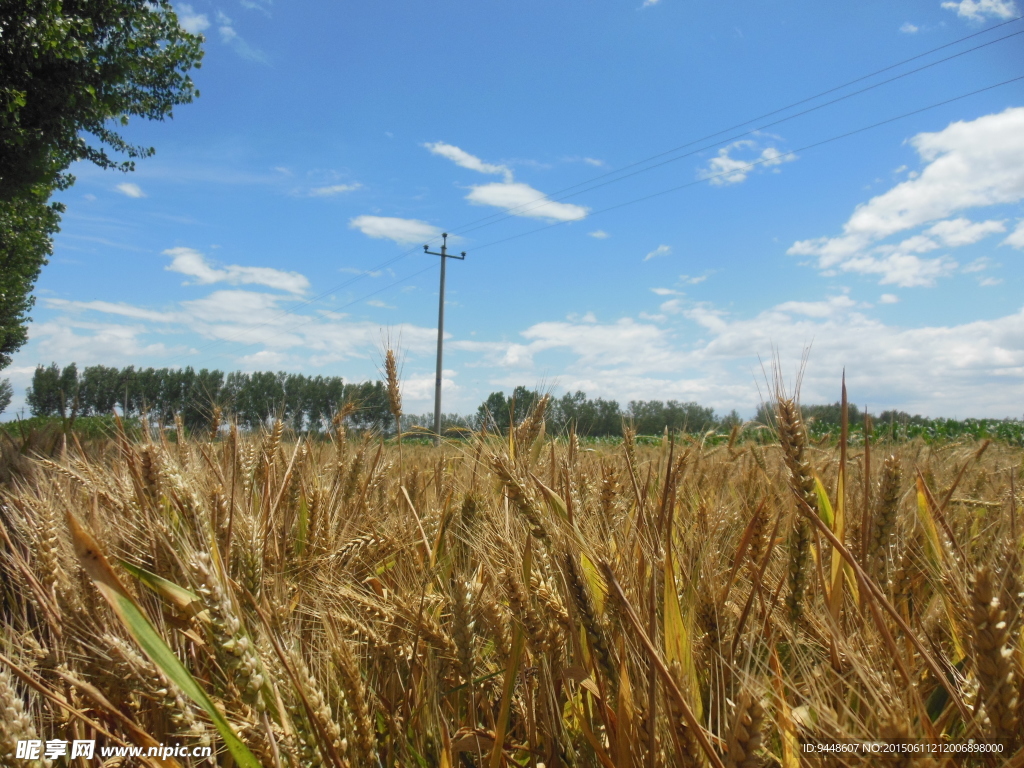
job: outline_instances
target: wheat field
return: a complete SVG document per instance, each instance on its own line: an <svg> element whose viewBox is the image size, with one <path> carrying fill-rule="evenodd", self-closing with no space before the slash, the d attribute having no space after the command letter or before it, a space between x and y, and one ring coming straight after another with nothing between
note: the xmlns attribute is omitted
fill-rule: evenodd
<svg viewBox="0 0 1024 768"><path fill-rule="evenodd" d="M1024 653L1019 449L987 442L842 446L838 440L809 443L795 402L779 398L774 430L748 426L717 442L683 434L640 446L628 430L622 445L590 447L574 435L545 435L544 400L508 435L471 434L438 448L346 432L340 418L328 441L299 438L276 425L256 435L230 428L177 441L172 430L84 445L71 441L59 457L39 460L1 490L0 766L43 765L14 756L19 739L96 739L98 745L212 744L214 758L110 758L108 765L419 766L585 766L1024 765ZM902 751L881 756L806 749L876 740Z"/></svg>

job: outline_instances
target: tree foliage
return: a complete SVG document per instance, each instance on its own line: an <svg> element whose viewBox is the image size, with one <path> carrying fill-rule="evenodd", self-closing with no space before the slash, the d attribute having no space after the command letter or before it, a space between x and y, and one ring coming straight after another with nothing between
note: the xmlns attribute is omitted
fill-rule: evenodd
<svg viewBox="0 0 1024 768"><path fill-rule="evenodd" d="M34 302L31 291L52 247L52 237L58 231L60 205L45 202L49 191L30 190L10 199L0 199L0 370L10 364L12 355L27 341L28 314ZM7 149L0 149L0 154L4 154Z"/></svg>
<svg viewBox="0 0 1024 768"><path fill-rule="evenodd" d="M0 381L0 414L9 406L13 396L13 387L8 379L4 379L3 381Z"/></svg>
<svg viewBox="0 0 1024 768"><path fill-rule="evenodd" d="M172 115L173 106L190 102L198 93L188 73L201 62L201 37L182 30L170 3L166 0L3 0L0 4L0 174L0 198L7 199L33 187L61 188L74 181L65 171L75 161L88 160L104 168L133 169L132 158L150 156L155 150L128 143L110 123L126 125L131 116L160 121ZM129 156L129 160L114 161L107 149ZM82 132L92 135L99 143L88 143Z"/></svg>
<svg viewBox="0 0 1024 768"><path fill-rule="evenodd" d="M183 368L117 368L102 366L87 367L80 373L73 363L63 368L55 364L37 367L25 400L34 416L59 416L63 417L103 415L116 411L127 417L147 416L154 421L170 423L177 414L190 430L205 428L210 422L215 408L220 408L225 416L235 418L241 425L252 428L266 424L274 418L280 418L297 431L324 430L342 403L350 401L358 405L349 422L353 427L389 430L391 421L386 394L382 382L344 383L341 377L308 376L281 372L233 372L227 375L218 370Z"/></svg>
<svg viewBox="0 0 1024 768"><path fill-rule="evenodd" d="M740 417L734 412L720 419L715 414L713 409L694 402L631 401L624 410L617 401L600 398L589 398L581 390L551 400L547 408L547 421L549 429L559 433L572 428L580 435L597 437L621 436L623 421L631 422L638 434L659 435L667 428L671 431L701 432L738 421ZM529 413L540 396L538 392L518 385L509 397L502 392L493 392L477 409L476 420L479 427L487 426L490 431L507 432L510 423L518 423Z"/></svg>
<svg viewBox="0 0 1024 768"><path fill-rule="evenodd" d="M168 0L0 0L0 369L10 364L11 355L27 341L26 325L33 302L31 290L52 249L52 236L58 231L63 205L49 200L53 191L69 187L75 179L66 171L75 161L86 160L105 168L132 171L134 159L150 156L154 149L130 144L114 127L127 125L130 116L159 121L170 117L174 106L192 101L198 93L188 73L200 64L202 38L182 30ZM110 153L128 158L117 161Z"/></svg>

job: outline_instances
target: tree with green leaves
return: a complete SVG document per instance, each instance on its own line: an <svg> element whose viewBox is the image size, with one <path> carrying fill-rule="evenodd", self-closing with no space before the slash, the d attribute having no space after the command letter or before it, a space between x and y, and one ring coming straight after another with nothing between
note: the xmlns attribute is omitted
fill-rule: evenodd
<svg viewBox="0 0 1024 768"><path fill-rule="evenodd" d="M9 406L13 396L13 387L8 379L4 379L3 381L0 381L0 414Z"/></svg>
<svg viewBox="0 0 1024 768"><path fill-rule="evenodd" d="M530 412L540 397L539 393L519 384L507 399L503 392L493 392L488 397L479 407L477 413L477 421L480 426L499 433L507 433L511 424L516 424L522 421Z"/></svg>
<svg viewBox="0 0 1024 768"><path fill-rule="evenodd" d="M27 341L26 325L33 300L31 293L42 266L46 264L64 205L49 200L54 191L69 188L75 179L67 170L74 161L88 160L105 169L134 170L134 159L151 156L155 149L131 144L116 129L135 117L158 121L171 117L174 106L190 102L199 94L188 73L200 65L202 37L182 30L169 0L0 0L0 369L9 364L13 353Z"/></svg>

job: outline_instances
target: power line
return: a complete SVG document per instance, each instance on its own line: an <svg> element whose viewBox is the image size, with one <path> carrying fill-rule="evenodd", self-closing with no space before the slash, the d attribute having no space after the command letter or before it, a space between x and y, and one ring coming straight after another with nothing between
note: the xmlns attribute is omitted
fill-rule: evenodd
<svg viewBox="0 0 1024 768"><path fill-rule="evenodd" d="M793 150L782 157L813 149L934 109L1007 85L1024 80L1024 74L1017 77L978 89L849 131L805 145ZM734 168L626 201L592 212L589 216L595 216L708 182L741 171L751 170L770 160L762 158L748 163L741 167ZM473 247L477 251L569 223L568 221L560 221ZM343 309L361 302L375 295L411 279L429 270L429 266L425 268L354 300L338 308ZM317 318L311 318L301 323L284 329L262 341L266 341L314 322ZM242 347L254 346L260 342L250 342Z"/></svg>
<svg viewBox="0 0 1024 768"><path fill-rule="evenodd" d="M784 157L815 148L918 114L997 88L1016 82L1024 80L1024 74L1017 77L988 86L881 121L813 143L805 145L779 156ZM594 216L641 202L689 187L743 170L749 170L770 161L775 162L780 158L761 158L748 164L689 182L591 212L588 216ZM568 223L567 221L560 221L481 245L474 246L474 250L479 250Z"/></svg>
<svg viewBox="0 0 1024 768"><path fill-rule="evenodd" d="M545 196L547 200L560 200L568 198L556 196L620 173L713 138L812 101L939 51L1020 20L1024 17L1020 16L950 42L813 95L734 125L621 167L598 175ZM1020 34L1017 32L983 44L911 71L785 119L800 116L845 99L860 94L923 70ZM466 223L466 227L497 217L499 221L509 217L509 213L538 201L532 201L500 213L495 213ZM726 139L722 139L699 151L739 138L751 132L775 125L778 121Z"/></svg>
<svg viewBox="0 0 1024 768"><path fill-rule="evenodd" d="M472 232L510 219L524 212L620 181L749 135L808 114L1013 37L1024 34L1023 30L992 40L813 107L687 152L638 169L629 173L624 172L755 122L820 98L955 45L1021 20L1024 16L1019 16L949 42L808 97L713 133L591 178L518 206L473 220L455 230L464 233ZM287 309L279 310L275 316L238 330L234 335L209 341L194 351L202 352L227 342L234 341L252 331L272 325L278 318L296 314L299 310L319 302L326 297L359 281L367 275L392 265L418 252L418 248L413 248L388 259ZM486 247L567 222L557 222L480 246ZM170 362L190 357L193 353L172 358ZM590 216L621 206L615 206L595 212L589 212Z"/></svg>
<svg viewBox="0 0 1024 768"><path fill-rule="evenodd" d="M938 65L988 46L1019 35L1024 34L1024 29L931 63L794 114L765 124L697 148L683 154L668 158L626 174L586 187L570 194L557 197L546 196L509 210L494 223L541 207L551 201L558 202L637 175L685 158L696 155L725 143L731 142L803 116ZM464 234L491 224L482 224L478 226L461 230ZM702 140L697 140L676 149L682 149ZM676 151L672 150L655 157L663 157ZM647 161L641 161L625 168L633 167ZM581 185L577 185L568 189L574 189Z"/></svg>

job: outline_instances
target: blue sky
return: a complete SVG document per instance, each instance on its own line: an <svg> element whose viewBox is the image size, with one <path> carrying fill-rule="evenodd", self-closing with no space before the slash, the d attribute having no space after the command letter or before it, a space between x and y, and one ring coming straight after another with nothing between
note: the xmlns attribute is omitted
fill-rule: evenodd
<svg viewBox="0 0 1024 768"><path fill-rule="evenodd" d="M175 5L184 25L207 36L205 63L195 78L203 95L164 123L131 123L126 136L158 151L128 176L80 165L51 261L39 280L30 340L7 370L17 394L6 418L18 412L36 363L299 371L362 380L378 377L383 337L401 341L407 412L432 410L438 260L421 252L447 230L468 259L448 264L444 410L470 412L489 392L524 384L618 399L679 399L752 414L775 349L791 382L805 346L812 345L802 387L805 402L835 401L844 366L852 399L877 411L891 406L932 415L1021 417L1024 385L1024 79L957 98L1024 75L1024 33L1021 8L1009 0L697 3L680 0L589 2L334 3L196 0ZM951 46L771 117L745 122L950 42ZM622 178L618 170L686 144L659 166ZM952 99L957 100L825 144L820 142ZM856 95L854 91L960 53L964 54Z"/></svg>

